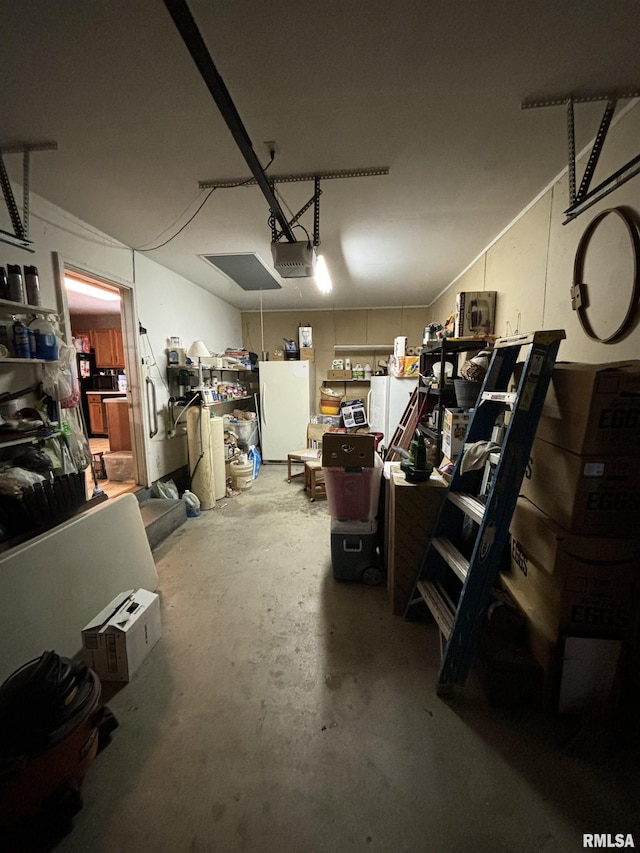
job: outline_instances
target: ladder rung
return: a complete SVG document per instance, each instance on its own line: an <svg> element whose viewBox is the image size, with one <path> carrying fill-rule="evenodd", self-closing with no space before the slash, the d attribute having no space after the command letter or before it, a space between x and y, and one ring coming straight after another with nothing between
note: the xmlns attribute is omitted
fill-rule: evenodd
<svg viewBox="0 0 640 853"><path fill-rule="evenodd" d="M451 633L454 620L454 612L450 604L450 600L440 592L434 583L430 581L418 581L417 587L423 599L437 623L443 635L448 639Z"/></svg>
<svg viewBox="0 0 640 853"><path fill-rule="evenodd" d="M494 341L494 349L498 348L518 346L519 347L534 343L544 345L549 345L556 341L562 340L566 338L566 334L564 330L541 330L536 332L518 334L511 336L499 338Z"/></svg>
<svg viewBox="0 0 640 853"><path fill-rule="evenodd" d="M473 495L462 493L449 492L448 497L449 501L459 508L470 518L479 525L482 522L485 510L485 505L475 497Z"/></svg>
<svg viewBox="0 0 640 853"><path fill-rule="evenodd" d="M441 537L434 537L431 543L433 547L437 550L461 581L465 582L469 567L469 562L448 539Z"/></svg>
<svg viewBox="0 0 640 853"><path fill-rule="evenodd" d="M513 406L517 400L517 392L495 391L484 391L481 396L481 402L488 401L500 402L508 405Z"/></svg>

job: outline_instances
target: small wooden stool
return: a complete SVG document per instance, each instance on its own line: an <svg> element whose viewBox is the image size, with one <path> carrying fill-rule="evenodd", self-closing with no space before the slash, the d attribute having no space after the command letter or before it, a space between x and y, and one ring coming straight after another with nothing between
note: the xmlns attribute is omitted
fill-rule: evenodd
<svg viewBox="0 0 640 853"><path fill-rule="evenodd" d="M315 459L305 461L305 490L310 492L310 501L312 502L318 499L326 499L326 489L323 470L322 469L322 463L320 459Z"/></svg>
<svg viewBox="0 0 640 853"><path fill-rule="evenodd" d="M305 489L306 487L306 474L304 470L297 473L292 473L292 464L305 464L306 461L311 460L316 460L318 456L318 449L312 448L305 448L288 454L287 459L288 472L287 475L288 482L291 482L291 480L299 477L305 476Z"/></svg>

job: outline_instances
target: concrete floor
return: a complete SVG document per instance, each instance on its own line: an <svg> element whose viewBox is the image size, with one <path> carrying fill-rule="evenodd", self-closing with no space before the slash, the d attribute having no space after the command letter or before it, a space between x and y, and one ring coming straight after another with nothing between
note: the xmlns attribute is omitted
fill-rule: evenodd
<svg viewBox="0 0 640 853"><path fill-rule="evenodd" d="M121 725L91 768L83 788L84 807L74 820L74 831L55 848L63 853L221 851L272 853L335 851L536 853L583 850L582 833L633 833L639 847L639 786L631 755L579 740L565 747L574 726L532 711L510 711L490 707L473 676L463 692L447 702L436 697L433 686L439 660L437 631L431 623L411 623L391 614L385 588L334 582L330 569L329 517L326 502L310 503L297 480L287 485L285 466L264 466L251 489L188 522L157 550L164 635L133 680L107 702Z"/></svg>

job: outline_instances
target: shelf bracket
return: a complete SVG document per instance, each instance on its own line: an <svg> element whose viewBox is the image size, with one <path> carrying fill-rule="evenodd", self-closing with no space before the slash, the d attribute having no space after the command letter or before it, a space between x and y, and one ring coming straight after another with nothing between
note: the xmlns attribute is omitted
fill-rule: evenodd
<svg viewBox="0 0 640 853"><path fill-rule="evenodd" d="M29 206L30 186L30 155L32 151L51 150L57 150L57 143L51 142L30 144L26 143L0 148L0 182L4 199L13 229L13 234L0 229L0 241L33 252L29 238L29 220L30 210ZM4 161L4 154L23 153L23 213L21 217L17 206Z"/></svg>
<svg viewBox="0 0 640 853"><path fill-rule="evenodd" d="M566 217L562 224L567 224L575 219L587 209L640 172L640 155L636 156L594 188L590 189L592 179L602 151L618 100L640 97L640 89L630 91L592 94L588 95L571 95L559 97L528 99L521 104L522 109L527 109L565 104L567 115L568 167L569 181L569 206L564 212ZM599 128L589 154L588 161L578 190L576 192L576 169L574 103L607 101Z"/></svg>

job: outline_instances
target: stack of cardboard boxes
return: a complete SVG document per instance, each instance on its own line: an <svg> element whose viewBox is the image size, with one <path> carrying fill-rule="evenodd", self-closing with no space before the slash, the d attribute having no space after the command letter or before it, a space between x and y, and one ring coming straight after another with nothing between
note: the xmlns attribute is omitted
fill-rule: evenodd
<svg viewBox="0 0 640 853"><path fill-rule="evenodd" d="M640 361L600 365L560 364L556 366L511 526L510 566L500 574L503 585L527 617L532 650L546 672L546 703L561 712L581 711L614 701L623 652L636 644L640 593Z"/></svg>

